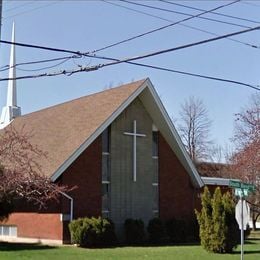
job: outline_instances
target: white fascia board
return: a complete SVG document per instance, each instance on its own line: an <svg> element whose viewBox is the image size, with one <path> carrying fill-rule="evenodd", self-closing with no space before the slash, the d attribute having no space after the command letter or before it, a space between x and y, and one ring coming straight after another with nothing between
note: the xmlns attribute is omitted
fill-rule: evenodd
<svg viewBox="0 0 260 260"><path fill-rule="evenodd" d="M205 185L212 185L225 186L229 186L229 182L232 180L233 181L241 181L237 179L219 178L221 177L201 177L201 178L203 181Z"/></svg>
<svg viewBox="0 0 260 260"><path fill-rule="evenodd" d="M51 180L54 182L58 179L67 168L77 159L80 155L97 137L114 121L127 107L147 86L149 80L147 79L132 95L128 97L128 98L122 105L118 107L116 111L114 111L112 115L106 120L104 122L100 127L98 127L96 131L83 143L82 143L76 151L59 167L51 177Z"/></svg>
<svg viewBox="0 0 260 260"><path fill-rule="evenodd" d="M166 110L152 84L150 80L148 80L147 85L148 83L148 88L153 97L156 104L160 111L163 117L164 118L173 138L174 138L180 151L183 156L186 163L184 166L188 172L193 181L199 186L197 187L203 187L204 183L201 178L197 171L186 150L181 140L179 135L176 130ZM160 129L160 125L156 126Z"/></svg>

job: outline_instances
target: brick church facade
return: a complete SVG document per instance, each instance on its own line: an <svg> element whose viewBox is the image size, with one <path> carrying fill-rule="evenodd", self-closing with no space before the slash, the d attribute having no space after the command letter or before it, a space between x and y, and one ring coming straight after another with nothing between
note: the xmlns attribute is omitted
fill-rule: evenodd
<svg viewBox="0 0 260 260"><path fill-rule="evenodd" d="M146 225L150 219L157 216L165 220L172 218L187 220L194 217L194 210L199 204L199 194L204 183L186 152L178 135L150 80L145 79L74 100L29 114L15 118L10 124L18 130L23 127L27 130L33 132L31 143L48 153L47 158L42 158L41 164L43 173L50 177L52 181L70 187L77 187L71 191L61 195L59 202L50 204L46 209L40 211L24 203L18 204L6 222L0 223L0 240L33 241L51 243L66 243L70 241L68 225L71 219L88 216L101 216L110 218L115 224L117 233L122 233L123 224L126 218L141 218Z"/></svg>

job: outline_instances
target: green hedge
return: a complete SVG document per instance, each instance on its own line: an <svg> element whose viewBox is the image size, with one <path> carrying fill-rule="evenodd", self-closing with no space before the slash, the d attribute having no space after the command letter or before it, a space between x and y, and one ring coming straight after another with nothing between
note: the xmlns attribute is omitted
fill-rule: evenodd
<svg viewBox="0 0 260 260"><path fill-rule="evenodd" d="M159 218L154 218L150 220L147 227L147 231L149 235L149 240L153 243L158 243L162 242L162 241L165 237L165 229L163 221Z"/></svg>
<svg viewBox="0 0 260 260"><path fill-rule="evenodd" d="M96 218L92 217L93 218L81 218L74 220L69 224L69 228L71 236L72 243L77 244L83 247L93 247L106 246L113 245L116 241L116 237L114 229L114 224L109 220L100 217Z"/></svg>
<svg viewBox="0 0 260 260"><path fill-rule="evenodd" d="M170 240L170 242L177 243L182 243L187 241L187 226L185 221L184 220L180 220L173 218L166 222L166 228L167 234Z"/></svg>
<svg viewBox="0 0 260 260"><path fill-rule="evenodd" d="M143 243L145 236L144 226L144 222L140 219L127 219L124 224L125 235L126 241L129 244L139 244Z"/></svg>

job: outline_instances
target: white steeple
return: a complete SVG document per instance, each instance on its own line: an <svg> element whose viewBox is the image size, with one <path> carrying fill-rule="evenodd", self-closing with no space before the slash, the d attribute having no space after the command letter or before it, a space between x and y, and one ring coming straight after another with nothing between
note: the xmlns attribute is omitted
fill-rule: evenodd
<svg viewBox="0 0 260 260"><path fill-rule="evenodd" d="M15 69L16 62L15 49L15 45L11 45L10 59L9 68L9 78L7 92L7 102L5 107L3 107L0 122L0 129L4 128L6 126L16 117L20 116L21 114L21 108L17 106L17 99L16 82L15 77L16 79L16 67ZM12 35L12 41L14 44L15 40L15 25L13 22Z"/></svg>

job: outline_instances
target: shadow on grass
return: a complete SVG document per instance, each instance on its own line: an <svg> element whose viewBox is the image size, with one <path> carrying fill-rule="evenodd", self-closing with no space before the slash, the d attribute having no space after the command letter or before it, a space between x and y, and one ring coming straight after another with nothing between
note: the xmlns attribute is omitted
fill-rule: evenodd
<svg viewBox="0 0 260 260"><path fill-rule="evenodd" d="M0 245L0 251L15 251L32 250L43 250L50 249L54 249L57 247L53 246L43 245L35 243L31 244L25 243L15 243L1 242Z"/></svg>
<svg viewBox="0 0 260 260"><path fill-rule="evenodd" d="M255 254L260 254L260 250L251 250L249 251L244 251L245 256L246 255ZM236 251L231 254L237 255L240 255L242 253L240 251Z"/></svg>

